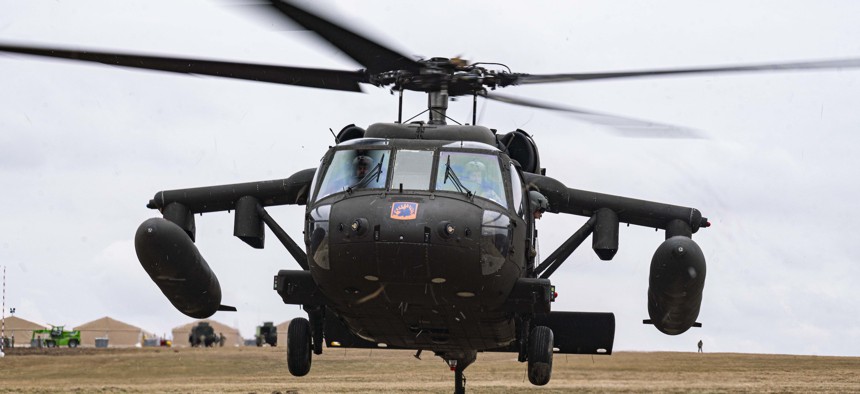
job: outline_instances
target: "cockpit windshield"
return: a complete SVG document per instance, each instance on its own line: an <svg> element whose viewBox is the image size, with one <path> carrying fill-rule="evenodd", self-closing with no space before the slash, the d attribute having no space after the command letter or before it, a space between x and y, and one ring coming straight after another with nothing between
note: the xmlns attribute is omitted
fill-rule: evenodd
<svg viewBox="0 0 860 394"><path fill-rule="evenodd" d="M318 200L336 193L361 189L383 189L387 187L389 175L389 162L394 159L390 188L394 190L431 190L432 171L435 153L438 152L438 158L434 190L456 192L487 199L508 209L504 180L497 155L472 152L398 149L394 151L387 149L349 149L335 151L320 181L319 191L316 198Z"/></svg>
<svg viewBox="0 0 860 394"><path fill-rule="evenodd" d="M390 150L340 150L335 153L325 175L322 179L317 199L320 199L337 192L366 188L384 188L387 182L388 162L390 155Z"/></svg>
<svg viewBox="0 0 860 394"><path fill-rule="evenodd" d="M392 182L391 189L396 190L402 189L409 190L429 190L431 176L433 157L433 151L425 150L410 150L402 149L396 151L396 156L392 173Z"/></svg>
<svg viewBox="0 0 860 394"><path fill-rule="evenodd" d="M440 152L437 173L436 190L462 192L491 200L507 208L507 202L505 196L503 179L497 156L493 155L467 152L444 152Z"/></svg>

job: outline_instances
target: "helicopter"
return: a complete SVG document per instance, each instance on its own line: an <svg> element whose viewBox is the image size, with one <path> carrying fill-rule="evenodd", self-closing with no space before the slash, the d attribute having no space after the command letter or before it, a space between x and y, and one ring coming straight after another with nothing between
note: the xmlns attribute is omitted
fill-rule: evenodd
<svg viewBox="0 0 860 394"><path fill-rule="evenodd" d="M349 54L350 47L366 72L347 72L301 69L269 82L351 91L359 84L393 86L395 91L416 90L428 93L430 120L425 123L400 122L345 128L319 168L302 171L284 180L159 192L149 205L165 217L142 224L138 256L164 293L185 314L202 316L230 308L221 305L217 280L191 242L195 239L193 214L223 210L236 211L236 235L253 247L263 247L263 225L270 227L304 269L280 272L273 283L286 303L302 305L309 314L309 320L297 319L291 333L295 347L288 346L290 371L296 374L308 373L311 353L322 352L321 342L331 346L432 350L455 369L455 385L463 386L462 374L477 351L514 350L529 364L530 380L538 385L550 379L544 364L551 364L550 346L558 352L611 354L614 318L610 315L570 315L549 310L554 292L548 278L585 237L593 234L597 252L610 259L617 242L618 222L663 229L687 251L696 248L687 239L708 222L692 209L571 189L543 175L535 143L524 131L499 134L480 126L447 126L447 97L468 96L531 104L491 93L492 89L521 84L560 81L573 76L538 76L499 72L445 57L412 62L347 31L346 42L334 37L328 39ZM581 215L594 220L545 262L529 261L537 225L529 215L535 208L526 191L538 191L548 200L548 212ZM263 208L280 204L306 205L305 252L287 237ZM65 52L67 57L156 69L160 67L138 56ZM276 9L320 34L340 31L334 23L325 24L289 4L275 3ZM465 182L470 163L482 164L499 198L487 198ZM192 61L201 68L168 70L172 71L240 77L243 67ZM346 174L352 164L369 163L370 174L350 182L335 177ZM426 250L424 263L409 274L400 263ZM442 265L438 273L433 267L447 261L472 262L474 274ZM687 323L674 328L659 313L650 319L659 330L682 330ZM49 50L40 54L63 57L63 50ZM430 306L449 303L454 309L435 310ZM406 163L425 163L423 174ZM165 267L165 256L176 263L187 267ZM3 45L6 51L25 52L26 48ZM385 332L398 325L401 331ZM266 79L258 74L247 79ZM482 285L478 292L468 287Z"/></svg>

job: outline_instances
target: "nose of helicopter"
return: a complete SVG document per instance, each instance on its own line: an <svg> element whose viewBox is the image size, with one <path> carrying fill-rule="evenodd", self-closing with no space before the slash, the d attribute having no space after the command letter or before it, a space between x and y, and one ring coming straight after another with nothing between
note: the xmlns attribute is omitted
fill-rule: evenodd
<svg viewBox="0 0 860 394"><path fill-rule="evenodd" d="M409 303L438 304L451 297L466 299L481 298L489 286L485 283L489 277L484 274L486 263L482 269L481 230L484 209L470 202L446 197L417 196L380 198L376 196L363 196L342 200L332 206L329 221L327 268L313 267L313 275L324 277L317 281L326 295L333 300L353 304L381 296Z"/></svg>

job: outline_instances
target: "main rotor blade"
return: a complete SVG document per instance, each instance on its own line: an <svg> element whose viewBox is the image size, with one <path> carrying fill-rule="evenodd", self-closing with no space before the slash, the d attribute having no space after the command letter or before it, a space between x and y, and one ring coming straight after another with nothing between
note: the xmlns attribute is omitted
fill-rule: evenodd
<svg viewBox="0 0 860 394"><path fill-rule="evenodd" d="M692 68L682 69L649 70L620 72L590 73L545 74L541 75L527 74L511 74L510 81L505 82L503 86L529 84L578 81L604 79L612 79L653 76L712 73L723 73L769 71L855 68L860 67L860 59L843 59L839 60L769 64L738 66Z"/></svg>
<svg viewBox="0 0 860 394"><path fill-rule="evenodd" d="M369 73L376 74L388 71L405 70L415 73L419 72L421 65L408 57L399 53L344 27L297 7L289 2L280 0L271 0L271 5L295 22L318 35L342 51L367 69Z"/></svg>
<svg viewBox="0 0 860 394"><path fill-rule="evenodd" d="M580 120L611 128L615 133L625 137L670 138L705 138L702 134L695 130L683 127L653 122L576 108L557 105L503 95L484 93L479 94L489 99L516 105L562 112L571 115Z"/></svg>
<svg viewBox="0 0 860 394"><path fill-rule="evenodd" d="M368 76L362 71L347 71L254 64L207 60L113 53L29 46L22 46L0 43L0 52L7 52L99 63L110 65L189 74L206 75L246 80L346 91L361 92L359 83L368 83Z"/></svg>

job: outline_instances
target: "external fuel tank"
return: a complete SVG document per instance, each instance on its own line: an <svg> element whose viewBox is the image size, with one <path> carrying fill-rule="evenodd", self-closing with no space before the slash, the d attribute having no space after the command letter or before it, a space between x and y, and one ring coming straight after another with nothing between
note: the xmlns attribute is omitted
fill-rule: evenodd
<svg viewBox="0 0 860 394"><path fill-rule="evenodd" d="M648 297L648 309L651 322L660 331L669 335L677 335L686 331L695 324L700 310L706 273L706 262L702 251L699 247L691 238L678 235L665 240L657 249L652 259L650 270Z"/></svg>
<svg viewBox="0 0 860 394"><path fill-rule="evenodd" d="M212 316L221 307L221 290L219 281L186 232L174 223L162 218L152 218L142 222L135 235L135 249L142 266L172 304L181 312L190 317L197 318L206 318Z"/></svg>

